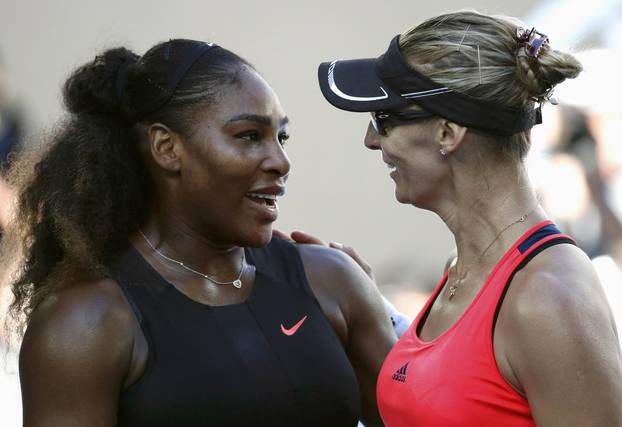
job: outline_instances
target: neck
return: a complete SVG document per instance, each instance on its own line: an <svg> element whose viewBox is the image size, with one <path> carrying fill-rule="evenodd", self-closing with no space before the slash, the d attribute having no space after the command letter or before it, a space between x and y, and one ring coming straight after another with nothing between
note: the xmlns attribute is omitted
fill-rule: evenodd
<svg viewBox="0 0 622 427"><path fill-rule="evenodd" d="M144 236L139 233L132 237L132 242L137 248L141 248L153 258L170 270L185 273L179 265L165 259L157 252L182 263L186 266L201 273L223 281L233 280L238 274L244 262L244 248L236 246L217 244L199 232L181 219L173 215L168 215L157 212L152 214L140 230Z"/></svg>
<svg viewBox="0 0 622 427"><path fill-rule="evenodd" d="M540 206L522 165L502 165L486 171L476 168L460 173L454 173L453 187L451 195L437 211L454 235L458 254L456 272L480 271L484 274L489 271L507 249L529 228L546 217Z"/></svg>

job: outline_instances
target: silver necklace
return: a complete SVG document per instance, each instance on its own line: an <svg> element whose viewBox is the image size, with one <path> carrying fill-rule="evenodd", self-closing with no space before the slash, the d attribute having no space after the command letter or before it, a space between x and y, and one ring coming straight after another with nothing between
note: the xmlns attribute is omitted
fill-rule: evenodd
<svg viewBox="0 0 622 427"><path fill-rule="evenodd" d="M188 271L203 278L208 280L213 283L220 285L232 285L239 290L242 286L242 282L241 279L242 275L246 269L245 261L243 256L241 262L240 270L237 276L233 281L221 282L216 280L212 277L191 268L186 265L182 262L171 258L165 255L154 246L140 229L138 231L149 246L156 254L168 261L176 264Z"/></svg>
<svg viewBox="0 0 622 427"><path fill-rule="evenodd" d="M499 238L504 232L514 225L518 223L524 222L527 218L532 213L537 209L538 205L537 204L534 208L506 226L499 232L488 246L484 250L479 258L480 262L486 253L490 248ZM455 295L459 285L460 285L466 276L466 274L461 277L455 280L453 284L449 288L449 299L451 300Z"/></svg>

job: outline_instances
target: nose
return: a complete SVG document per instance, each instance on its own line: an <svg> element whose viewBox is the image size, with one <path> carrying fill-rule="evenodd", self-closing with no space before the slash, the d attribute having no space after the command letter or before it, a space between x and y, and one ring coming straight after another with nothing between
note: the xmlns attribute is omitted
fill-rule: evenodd
<svg viewBox="0 0 622 427"><path fill-rule="evenodd" d="M380 140L381 136L375 131L371 123L369 123L364 140L364 143L367 148L373 150L381 150Z"/></svg>
<svg viewBox="0 0 622 427"><path fill-rule="evenodd" d="M289 174L291 167L291 163L281 143L277 139L273 144L269 144L271 147L261 167L266 171L275 174L281 177L287 176Z"/></svg>

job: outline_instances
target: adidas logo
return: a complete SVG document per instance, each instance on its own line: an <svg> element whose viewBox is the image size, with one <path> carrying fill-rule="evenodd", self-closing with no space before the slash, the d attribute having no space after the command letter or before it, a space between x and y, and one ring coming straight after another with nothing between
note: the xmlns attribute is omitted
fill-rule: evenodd
<svg viewBox="0 0 622 427"><path fill-rule="evenodd" d="M402 382L406 382L406 377L407 369L409 362L408 362L404 365L393 374L392 379L396 381Z"/></svg>

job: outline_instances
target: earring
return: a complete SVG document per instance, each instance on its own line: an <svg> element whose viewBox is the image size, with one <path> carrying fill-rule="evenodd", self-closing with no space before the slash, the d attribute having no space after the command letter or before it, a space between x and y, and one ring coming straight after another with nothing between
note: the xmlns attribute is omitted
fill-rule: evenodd
<svg viewBox="0 0 622 427"><path fill-rule="evenodd" d="M446 157L448 153L447 152L444 148L440 148L440 150L439 151L442 157Z"/></svg>

